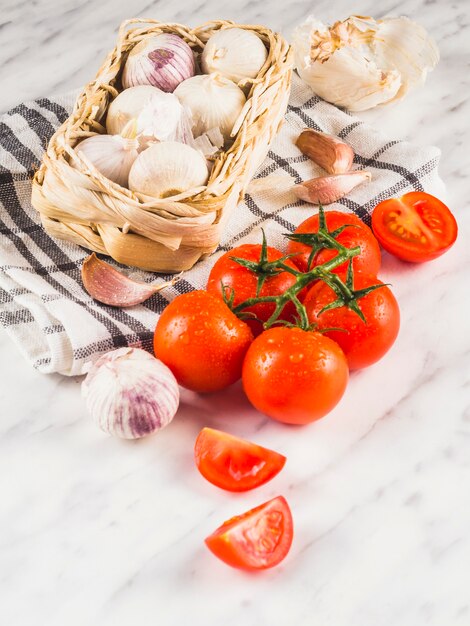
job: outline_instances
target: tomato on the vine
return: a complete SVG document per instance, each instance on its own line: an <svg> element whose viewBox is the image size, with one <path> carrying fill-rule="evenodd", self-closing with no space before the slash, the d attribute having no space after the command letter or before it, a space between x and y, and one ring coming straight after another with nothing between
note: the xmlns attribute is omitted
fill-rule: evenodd
<svg viewBox="0 0 470 626"><path fill-rule="evenodd" d="M316 332L305 331L295 327L273 327L263 333L253 341L244 360L242 377L244 389L249 400L258 410L279 421L294 424L306 424L324 416L339 402L346 388L348 377L348 368L346 359L342 351L334 341Z"/></svg>
<svg viewBox="0 0 470 626"><path fill-rule="evenodd" d="M195 461L200 472L208 481L217 486L228 491L239 492L250 490L267 482L280 472L286 461L286 457L272 450L221 431L205 427L199 434L195 444Z"/></svg>
<svg viewBox="0 0 470 626"><path fill-rule="evenodd" d="M227 520L205 540L206 546L221 560L232 567L250 570L261 570L273 567L281 562L286 556L290 549L293 538L293 520L288 504L284 497L279 496L240 515Z"/></svg>
<svg viewBox="0 0 470 626"><path fill-rule="evenodd" d="M267 275L263 281L258 293L259 275L247 267L238 263L233 257L243 259L255 264L260 262L262 251L262 244L244 244L227 252L216 261L210 273L206 289L211 293L230 299L233 293L233 307L248 299L255 297L276 296L283 293L296 282L295 276L287 271L279 271L271 275ZM252 313L262 322L266 322L274 311L275 307L274 303L261 303L245 308L244 312ZM293 322L296 312L294 304L289 302L281 313L280 319ZM275 248L266 246L267 263L283 258L283 254ZM262 324L254 319L247 317L246 321L256 336L263 330ZM295 270L298 268L291 260L285 259L285 265Z"/></svg>
<svg viewBox="0 0 470 626"><path fill-rule="evenodd" d="M252 333L248 326L236 316L221 299L205 291L195 291L176 297L165 309L158 320L154 336L154 346L155 356L168 366L180 384L189 389L200 392L208 392L223 389L240 378L244 356L253 339Z"/></svg>
<svg viewBox="0 0 470 626"><path fill-rule="evenodd" d="M398 304L390 289L385 285L358 299L357 303L367 322L360 319L357 313L345 306L330 309L322 312L323 308L337 299L335 292L325 282L319 281L309 290L305 299L305 306L310 324L316 324L318 329L337 328L342 330L333 330L325 332L326 336L335 341L342 349L347 359L350 369L358 369L366 367L374 363L384 356L394 343L399 332L400 320L400 314ZM377 284L384 285L381 281L373 276L356 272L354 276L354 290L366 289Z"/></svg>
<svg viewBox="0 0 470 626"><path fill-rule="evenodd" d="M456 220L447 206L435 197L426 192L408 192L401 197L389 199L381 202L375 208L372 215L372 227L375 235L385 250L403 260L411 262L425 262L438 257L448 250L456 240L458 229Z"/></svg>
<svg viewBox="0 0 470 626"><path fill-rule="evenodd" d="M324 212L327 228L331 233L341 227L346 226L335 238L339 243L348 248L360 247L360 252L353 260L353 269L357 271L366 271L373 274L377 273L381 264L381 255L379 245L370 228L353 213L345 213L331 210ZM333 258L338 254L337 250L326 248L319 250L314 256L309 267L309 261L312 250L311 246L301 242L289 241L287 252L297 254L292 259L299 268L304 272ZM297 227L293 234L319 233L319 213L308 218ZM347 268L346 264L341 264L332 271L339 274Z"/></svg>

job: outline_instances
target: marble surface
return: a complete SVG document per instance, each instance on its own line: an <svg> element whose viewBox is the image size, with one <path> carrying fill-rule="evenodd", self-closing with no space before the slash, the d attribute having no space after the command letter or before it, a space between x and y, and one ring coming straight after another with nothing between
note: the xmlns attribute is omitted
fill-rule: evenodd
<svg viewBox="0 0 470 626"><path fill-rule="evenodd" d="M273 423L250 408L239 387L204 398L184 391L181 410L171 426L154 438L135 443L113 440L96 430L85 413L77 379L42 376L28 367L4 334L0 334L0 499L0 623L15 626L123 626L128 624L285 626L467 626L470 622L470 452L470 299L468 293L470 215L469 208L469 8L467 1L387 0L378 5L370 0L356 3L323 0L315 3L316 14L326 20L345 17L352 11L362 14L407 14L423 23L437 40L443 59L425 86L399 105L361 115L393 136L442 148L441 174L448 186L448 201L459 221L460 237L455 247L442 258L423 266L406 266L385 255L382 277L392 283L402 309L402 329L395 347L377 366L353 375L344 400L328 417L302 430ZM0 0L0 111L26 99L65 91L89 80L114 41L116 25L131 14L195 24L219 17L266 24L286 34L311 11L313 3L300 0L290 3L213 0L170 3L147 0L98 2L67 0ZM259 575L248 575L223 566L203 546L203 538L224 520L278 494L286 495L293 511L296 535L290 555L278 568ZM192 446L199 429L206 425L222 428L279 450L289 458L284 471L268 485L246 495L227 495L205 482L193 467Z"/></svg>

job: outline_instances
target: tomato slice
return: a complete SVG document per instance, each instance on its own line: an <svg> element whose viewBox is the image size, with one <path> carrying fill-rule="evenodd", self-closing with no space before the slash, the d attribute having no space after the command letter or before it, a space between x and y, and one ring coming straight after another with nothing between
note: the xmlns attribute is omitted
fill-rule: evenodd
<svg viewBox="0 0 470 626"><path fill-rule="evenodd" d="M270 568L280 563L288 553L293 539L293 522L291 512L285 497L279 496L263 504L225 522L213 533L205 539L206 545L217 557L232 567L251 570L258 570Z"/></svg>
<svg viewBox="0 0 470 626"><path fill-rule="evenodd" d="M448 250L456 240L458 229L454 216L445 204L435 197L424 192L410 192L400 197L383 201L376 206L372 215L372 228L375 235L384 249L400 259L411 262L425 262L438 257Z"/></svg>
<svg viewBox="0 0 470 626"><path fill-rule="evenodd" d="M246 491L262 485L272 479L285 465L286 457L274 451L251 442L211 428L204 428L198 435L195 445L195 456L196 464L201 474L211 483L225 490L236 492Z"/></svg>

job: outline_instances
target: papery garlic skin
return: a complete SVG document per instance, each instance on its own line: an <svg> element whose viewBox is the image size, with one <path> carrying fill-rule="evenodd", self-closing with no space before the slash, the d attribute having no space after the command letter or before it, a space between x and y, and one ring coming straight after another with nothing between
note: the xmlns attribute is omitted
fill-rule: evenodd
<svg viewBox="0 0 470 626"><path fill-rule="evenodd" d="M404 17L375 20L369 17L352 16L346 20L336 23L330 28L312 16L293 32L293 45L296 69L303 80L309 84L317 95L330 102L353 111L361 111L402 97L409 88L424 81L428 71L433 70L439 59L439 54L436 46L423 27Z"/></svg>
<svg viewBox="0 0 470 626"><path fill-rule="evenodd" d="M123 347L102 355L92 366L82 384L82 394L93 420L105 432L126 439L137 439L153 433L167 426L172 420L179 406L179 389L175 378L167 366L147 352L137 348Z"/></svg>
<svg viewBox="0 0 470 626"><path fill-rule="evenodd" d="M116 134L121 133L126 124L132 119L136 119L137 125L137 132L141 147L146 148L151 141L181 140L184 133L181 129L183 122L184 110L178 99L172 94L166 93L156 87L145 85L141 85L124 90L109 104L106 122L106 129L109 134Z"/></svg>
<svg viewBox="0 0 470 626"><path fill-rule="evenodd" d="M209 173L205 158L200 152L189 146L178 142L163 142L151 146L143 151L135 161L129 175L129 188L133 191L158 198L166 198L206 184L208 179Z"/></svg>
<svg viewBox="0 0 470 626"><path fill-rule="evenodd" d="M127 187L129 174L130 170L138 155L139 143L137 139L133 138L124 137L120 135L102 135L98 134L87 138L82 141L76 146L75 151L78 155L83 156L105 177L123 187ZM72 162L72 166L76 167L77 163Z"/></svg>
<svg viewBox="0 0 470 626"><path fill-rule="evenodd" d="M246 102L246 98L242 90L230 80L217 74L195 76L181 83L174 93L183 105L190 110L193 120L192 130L195 137L214 128L218 128L226 140L230 138L232 130Z"/></svg>
<svg viewBox="0 0 470 626"><path fill-rule="evenodd" d="M251 78L256 78L267 59L267 50L259 36L252 31L239 28L220 29L210 37L205 46L201 56L201 67L205 74L218 73L236 83Z"/></svg>
<svg viewBox="0 0 470 626"><path fill-rule="evenodd" d="M131 87L139 85L151 85L157 87L165 92L172 92L181 82L195 74L195 57L190 47L180 36L163 33L144 39L132 49L125 64L122 76L122 84L125 89Z"/></svg>

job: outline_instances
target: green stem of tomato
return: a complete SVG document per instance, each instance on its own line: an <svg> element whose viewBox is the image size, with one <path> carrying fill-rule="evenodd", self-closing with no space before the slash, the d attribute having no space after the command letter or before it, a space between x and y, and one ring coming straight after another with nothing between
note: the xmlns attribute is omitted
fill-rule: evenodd
<svg viewBox="0 0 470 626"><path fill-rule="evenodd" d="M240 313L247 308L262 303L276 303L275 309L270 317L264 324L265 329L270 328L278 319L285 305L289 302L293 302L299 315L301 328L307 329L309 325L305 308L298 298L298 294L308 285L315 280L322 278L325 274L325 272L329 272L345 262L360 254L360 247L348 249L343 246L327 234L324 234L334 248L338 250L337 256L305 273L288 268L281 262L278 266L289 271L296 276L296 282L282 294L278 296L269 296L249 298L232 309L235 314Z"/></svg>

